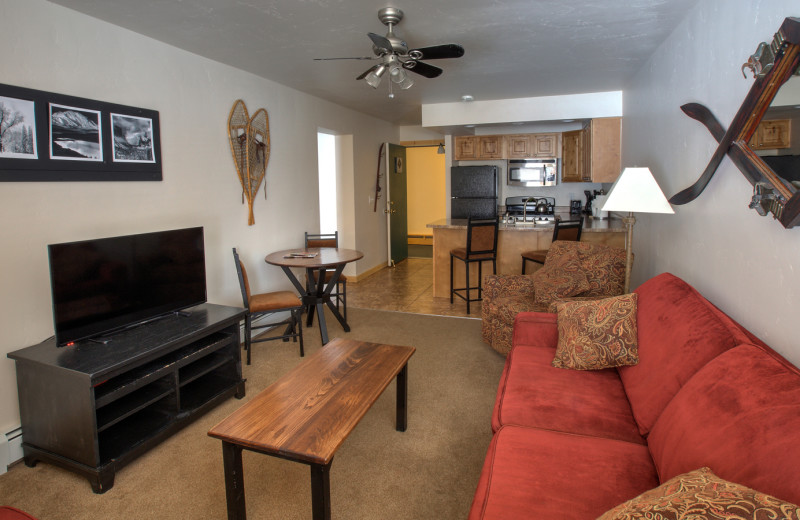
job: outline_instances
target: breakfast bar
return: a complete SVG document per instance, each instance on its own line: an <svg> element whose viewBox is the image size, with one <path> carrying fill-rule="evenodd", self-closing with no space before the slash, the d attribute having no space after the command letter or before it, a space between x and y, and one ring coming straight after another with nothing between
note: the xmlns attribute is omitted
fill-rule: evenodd
<svg viewBox="0 0 800 520"><path fill-rule="evenodd" d="M497 274L521 274L521 255L522 251L548 249L552 239L554 223L524 223L512 224L500 223L499 228L497 259ZM433 297L449 298L450 251L457 247L465 247L466 240L467 219L448 219L436 220L426 226L432 230L433 238ZM621 248L625 248L625 228L620 218L595 219L589 216L580 216L585 219L581 241L599 243ZM456 263L454 276L461 281L464 276L463 265ZM565 220L579 218L566 211L562 213L557 211L556 215ZM488 262L484 267L483 274L491 274L491 266ZM473 269L475 279L477 284L477 269Z"/></svg>

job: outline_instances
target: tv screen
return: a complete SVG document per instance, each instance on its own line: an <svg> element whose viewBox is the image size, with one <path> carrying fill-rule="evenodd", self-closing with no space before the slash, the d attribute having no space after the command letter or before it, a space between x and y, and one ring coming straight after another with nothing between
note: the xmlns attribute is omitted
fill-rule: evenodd
<svg viewBox="0 0 800 520"><path fill-rule="evenodd" d="M63 346L79 340L97 336L206 302L206 283L203 227L192 228L48 245L56 345Z"/></svg>

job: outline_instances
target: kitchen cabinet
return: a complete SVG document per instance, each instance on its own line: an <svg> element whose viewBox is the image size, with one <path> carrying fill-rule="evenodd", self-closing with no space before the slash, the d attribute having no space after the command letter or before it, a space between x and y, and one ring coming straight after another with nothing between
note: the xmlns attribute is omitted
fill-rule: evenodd
<svg viewBox="0 0 800 520"><path fill-rule="evenodd" d="M558 138L558 133L552 133L548 134L524 134L510 135L506 136L507 154L507 159L547 158L559 157Z"/></svg>
<svg viewBox="0 0 800 520"><path fill-rule="evenodd" d="M509 135L506 137L507 145L507 155L509 159L521 159L533 157L533 150L531 136L530 134L519 134L517 135Z"/></svg>
<svg viewBox="0 0 800 520"><path fill-rule="evenodd" d="M455 145L454 160L478 160L477 150L478 152L478 136L459 136L455 138Z"/></svg>
<svg viewBox="0 0 800 520"><path fill-rule="evenodd" d="M559 157L558 140L558 134L555 133L551 134L532 134L530 135L532 143L533 157L538 158L548 158Z"/></svg>
<svg viewBox="0 0 800 520"><path fill-rule="evenodd" d="M454 138L455 144L454 160L518 159L535 158L546 158L559 157L559 133L548 133L546 134L524 134L473 136L459 136Z"/></svg>
<svg viewBox="0 0 800 520"><path fill-rule="evenodd" d="M588 163L586 154L587 148L588 133L586 129L581 129L562 133L562 182L584 182Z"/></svg>
<svg viewBox="0 0 800 520"><path fill-rule="evenodd" d="M621 118L600 118L591 120L589 124L581 130L562 133L562 182L578 182L613 183L619 175L621 166Z"/></svg>
<svg viewBox="0 0 800 520"><path fill-rule="evenodd" d="M754 150L776 149L787 148L791 146L791 119L785 119L783 120L775 120L761 121L748 145Z"/></svg>
<svg viewBox="0 0 800 520"><path fill-rule="evenodd" d="M503 135L492 135L488 136L478 136L478 159L501 159L505 158L505 148L504 146L505 140Z"/></svg>

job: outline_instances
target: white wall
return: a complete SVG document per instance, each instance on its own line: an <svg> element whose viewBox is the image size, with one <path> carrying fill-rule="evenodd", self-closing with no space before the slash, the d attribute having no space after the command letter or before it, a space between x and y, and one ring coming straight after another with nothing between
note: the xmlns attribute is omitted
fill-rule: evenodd
<svg viewBox="0 0 800 520"><path fill-rule="evenodd" d="M634 239L635 262L632 287L665 270L686 279L714 303L794 363L800 365L800 343L796 334L800 297L800 229L787 230L770 217L761 217L748 207L753 188L727 157L703 193L693 203L675 207L676 215L638 215ZM796 0L702 0L624 89L623 166L649 166L668 197L691 185L703 172L717 145L705 127L683 114L678 107L691 101L706 105L725 127L729 124L753 83L752 75L742 78L741 66L761 41L770 41L785 17L800 15Z"/></svg>
<svg viewBox="0 0 800 520"><path fill-rule="evenodd" d="M344 161L353 175L345 181L344 195L351 206L343 215L355 235L343 243L365 252L355 269L358 273L386 262L386 233L383 212L373 213L368 198L374 187L374 168L380 142L399 140L396 127L227 66L200 57L41 0L0 0L0 81L7 84L156 110L160 112L163 182L3 183L0 187L0 266L0 324L0 432L18 422L14 364L4 354L44 340L53 334L46 245L50 243L192 226L205 226L209 302L240 305L241 301L230 249L236 245L250 269L254 290L289 289L289 282L278 268L264 265L263 255L277 249L302 246L303 231L318 229L316 132L321 127L351 139L352 157ZM241 188L231 159L226 130L229 110L237 98L244 99L251 113L264 106L269 113L272 149L266 177L267 199L260 190L255 202L255 226L247 227L247 206L241 204Z"/></svg>

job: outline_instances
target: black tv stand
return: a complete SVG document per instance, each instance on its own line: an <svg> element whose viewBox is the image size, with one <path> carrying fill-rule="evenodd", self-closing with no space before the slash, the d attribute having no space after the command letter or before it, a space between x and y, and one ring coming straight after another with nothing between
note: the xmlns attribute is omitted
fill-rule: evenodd
<svg viewBox="0 0 800 520"><path fill-rule="evenodd" d="M245 383L241 371L239 322L246 316L244 309L204 303L191 309L188 316L172 313L159 320L115 334L113 347L86 341L59 348L53 338L7 355L16 362L17 380L22 425L24 461L29 467L43 461L69 469L88 478L95 493L102 493L113 487L115 471L230 396L241 398L245 396Z"/></svg>

